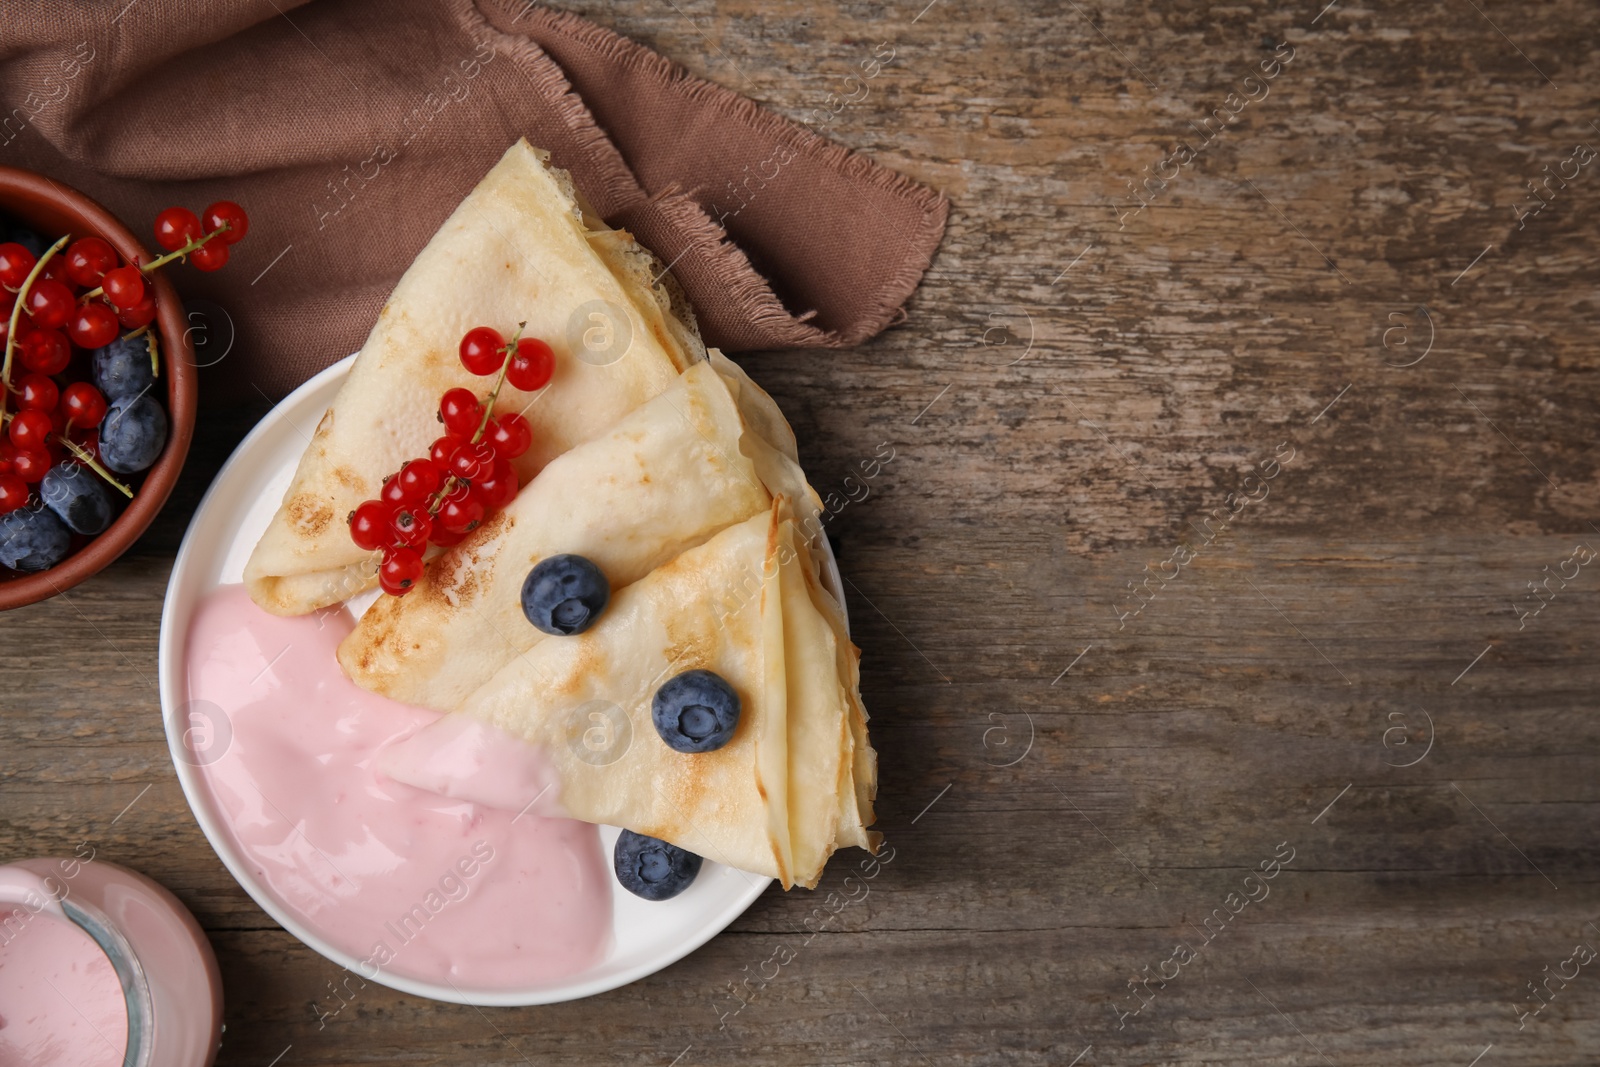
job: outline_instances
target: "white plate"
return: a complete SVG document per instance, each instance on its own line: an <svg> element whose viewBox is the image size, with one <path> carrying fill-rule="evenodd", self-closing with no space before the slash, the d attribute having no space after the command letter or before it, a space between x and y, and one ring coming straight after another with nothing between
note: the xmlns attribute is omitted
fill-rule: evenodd
<svg viewBox="0 0 1600 1067"><path fill-rule="evenodd" d="M167 589L160 632L159 685L169 749L187 801L212 847L248 895L291 934L334 963L356 972L360 961L326 942L284 907L237 853L202 779L205 770L181 755L187 722L187 669L184 653L190 620L199 602L220 585L241 582L245 561L274 514L313 431L347 375L354 358L350 356L309 380L280 403L246 436L208 490L185 535ZM556 1003L608 991L660 970L698 948L743 913L772 881L707 860L691 889L668 902L648 903L614 886L611 948L599 965L558 982L507 990L459 989L380 971L374 980L401 991L438 1000L487 1006L508 1006ZM825 550L824 578L837 596L841 584L831 552ZM609 857L619 830L601 827L603 854ZM370 594L351 603L358 612L374 599Z"/></svg>

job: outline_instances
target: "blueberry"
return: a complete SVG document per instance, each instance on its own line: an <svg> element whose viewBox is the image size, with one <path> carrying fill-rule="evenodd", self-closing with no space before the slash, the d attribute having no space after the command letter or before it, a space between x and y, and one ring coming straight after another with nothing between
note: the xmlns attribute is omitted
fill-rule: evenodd
<svg viewBox="0 0 1600 1067"><path fill-rule="evenodd" d="M536 628L547 634L565 636L582 633L595 622L608 604L610 589L605 574L591 561L574 553L548 557L532 569L522 586L521 605L525 615Z"/></svg>
<svg viewBox="0 0 1600 1067"><path fill-rule="evenodd" d="M658 733L670 748L683 753L703 753L722 748L732 737L739 722L741 707L739 696L725 680L711 671L694 669L682 673L667 681L656 690L652 702L652 719Z"/></svg>
<svg viewBox="0 0 1600 1067"><path fill-rule="evenodd" d="M166 415L160 406L148 395L111 400L99 429L101 460L106 467L117 473L134 473L148 468L160 454L166 442L168 427Z"/></svg>
<svg viewBox="0 0 1600 1067"><path fill-rule="evenodd" d="M92 373L95 384L109 401L144 393L152 387L154 381L151 356L143 338L126 339L119 338L110 344L95 350L92 355Z"/></svg>
<svg viewBox="0 0 1600 1067"><path fill-rule="evenodd" d="M614 869L619 883L630 892L647 900L662 901L680 894L694 881L702 865L702 857L659 839L623 830L616 843L614 851Z"/></svg>
<svg viewBox="0 0 1600 1067"><path fill-rule="evenodd" d="M39 572L56 565L69 555L71 533L54 511L40 504L34 504L11 512L0 518L0 565L24 572Z"/></svg>
<svg viewBox="0 0 1600 1067"><path fill-rule="evenodd" d="M113 500L104 482L86 467L72 460L64 460L48 471L40 484L40 495L47 506L56 513L69 529L79 534L96 535L104 531L110 524L113 512Z"/></svg>

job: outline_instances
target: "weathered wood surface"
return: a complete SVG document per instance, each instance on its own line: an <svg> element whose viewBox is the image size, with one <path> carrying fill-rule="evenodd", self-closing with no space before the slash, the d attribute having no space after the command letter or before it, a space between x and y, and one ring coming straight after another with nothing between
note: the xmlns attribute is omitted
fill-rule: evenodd
<svg viewBox="0 0 1600 1067"><path fill-rule="evenodd" d="M831 493L885 442L895 456L834 519L882 770L880 813L896 859L808 945L799 930L855 859L843 855L816 894L770 892L724 935L666 971L610 994L557 1007L479 1012L370 988L319 1029L316 1006L337 970L277 928L230 880L190 817L167 759L153 683L161 593L188 513L247 420L212 410L180 495L133 554L66 597L0 617L5 660L0 729L0 856L68 851L80 840L173 886L210 931L224 963L228 1003L224 1064L1236 1064L1569 1064L1594 1062L1600 1042L1600 976L1586 967L1518 1028L1530 991L1583 943L1600 948L1598 567L1576 565L1543 610L1527 591L1586 544L1600 550L1594 247L1600 180L1591 164L1547 188L1539 214L1526 184L1600 139L1594 7L1579 2L1282 5L810 4L582 2L589 15L795 117L820 109L879 41L896 59L832 120L830 134L947 191L956 203L948 238L904 325L856 352L752 355L744 362L792 416L816 485ZM1230 127L1186 165L1161 163L1212 109L1261 86ZM781 945L797 956L719 1030L727 985L755 975ZM1284 41L1294 56L1268 84L1243 82ZM1271 881L1244 881L1281 846L1294 857ZM1149 206L1135 214L1127 183L1150 174Z"/></svg>

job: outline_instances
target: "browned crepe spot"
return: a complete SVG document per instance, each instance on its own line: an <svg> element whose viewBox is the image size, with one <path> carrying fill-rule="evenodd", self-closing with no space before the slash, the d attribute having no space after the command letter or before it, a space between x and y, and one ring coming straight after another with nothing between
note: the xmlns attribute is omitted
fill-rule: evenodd
<svg viewBox="0 0 1600 1067"><path fill-rule="evenodd" d="M332 474L337 481L346 487L357 492L364 491L366 484L364 479L348 465L338 465L333 469Z"/></svg>
<svg viewBox="0 0 1600 1067"><path fill-rule="evenodd" d="M327 530L333 519L333 509L329 503L310 493L300 493L290 500L287 505L288 516L296 531L307 538L316 538Z"/></svg>
<svg viewBox="0 0 1600 1067"><path fill-rule="evenodd" d="M565 678L554 686L554 691L574 698L585 689L590 677L604 677L609 670L605 657L599 650L588 643L580 644L577 663L566 673Z"/></svg>

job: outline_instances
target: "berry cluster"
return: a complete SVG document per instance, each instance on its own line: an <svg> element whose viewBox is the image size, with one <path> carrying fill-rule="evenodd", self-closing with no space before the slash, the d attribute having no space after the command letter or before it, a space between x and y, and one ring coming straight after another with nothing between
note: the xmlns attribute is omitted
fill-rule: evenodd
<svg viewBox="0 0 1600 1067"><path fill-rule="evenodd" d="M31 571L52 566L67 554L68 532L95 535L110 524L110 496L102 508L94 497L105 492L81 467L86 467L128 498L134 491L112 474L134 474L147 468L159 457L168 436L166 414L150 391L160 367L153 324L157 309L149 274L173 260L184 259L203 271L217 270L227 262L230 246L247 235L250 220L238 204L219 200L199 215L182 207L167 208L156 218L156 240L168 253L145 263L123 263L109 242L98 236L63 236L47 247L43 236L16 223L0 223L0 285L11 298L0 321L0 425L0 519L6 519L0 565ZM13 552L21 544L60 546L49 551Z"/></svg>
<svg viewBox="0 0 1600 1067"><path fill-rule="evenodd" d="M520 483L510 461L526 452L533 441L528 421L518 413L492 414L493 406L505 381L525 392L538 391L552 379L555 354L546 342L516 335L508 342L497 330L482 326L469 330L460 343L459 354L463 366L478 377L497 376L491 391L482 399L470 389L455 387L443 393L437 415L446 432L432 444L426 457L412 459L384 480L380 498L362 503L347 517L353 542L364 551L383 551L378 573L381 589L397 597L409 591L423 574L423 554L430 544L446 548L461 541L494 511L504 508L515 498Z"/></svg>

